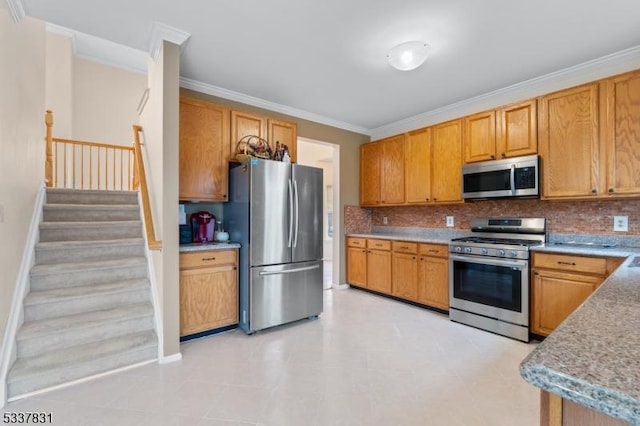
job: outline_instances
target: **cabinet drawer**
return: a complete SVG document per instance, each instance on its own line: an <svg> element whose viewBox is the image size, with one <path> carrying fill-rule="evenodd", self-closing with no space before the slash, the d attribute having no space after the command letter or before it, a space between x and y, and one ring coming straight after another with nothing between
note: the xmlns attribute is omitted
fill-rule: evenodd
<svg viewBox="0 0 640 426"><path fill-rule="evenodd" d="M367 248L381 250L391 250L391 241L385 240L378 240L368 239L367 242Z"/></svg>
<svg viewBox="0 0 640 426"><path fill-rule="evenodd" d="M571 255L566 255L539 253L534 253L533 268L544 268L567 271L579 272L605 276L607 273L607 262L606 258L577 256Z"/></svg>
<svg viewBox="0 0 640 426"><path fill-rule="evenodd" d="M350 247L355 247L366 248L366 239L362 238L348 237L347 240L347 246Z"/></svg>
<svg viewBox="0 0 640 426"><path fill-rule="evenodd" d="M397 241L393 241L392 245L394 253L395 252L399 252L403 253L416 254L417 250L418 244L416 243Z"/></svg>
<svg viewBox="0 0 640 426"><path fill-rule="evenodd" d="M203 251L180 254L180 269L200 268L220 265L237 264L237 250L213 250L209 251Z"/></svg>
<svg viewBox="0 0 640 426"><path fill-rule="evenodd" d="M420 244L420 255L432 256L439 257L448 257L448 246L440 244Z"/></svg>

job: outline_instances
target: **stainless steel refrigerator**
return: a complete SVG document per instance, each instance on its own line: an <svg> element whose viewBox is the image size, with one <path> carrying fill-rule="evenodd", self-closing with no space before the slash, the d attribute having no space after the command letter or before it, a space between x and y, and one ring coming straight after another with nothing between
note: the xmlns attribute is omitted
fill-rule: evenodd
<svg viewBox="0 0 640 426"><path fill-rule="evenodd" d="M323 184L322 169L266 160L252 159L246 164L229 169L229 201L224 208L224 219L232 241L240 242L239 277L240 328L250 334L256 331L305 318L315 318L323 312L323 252Z"/></svg>

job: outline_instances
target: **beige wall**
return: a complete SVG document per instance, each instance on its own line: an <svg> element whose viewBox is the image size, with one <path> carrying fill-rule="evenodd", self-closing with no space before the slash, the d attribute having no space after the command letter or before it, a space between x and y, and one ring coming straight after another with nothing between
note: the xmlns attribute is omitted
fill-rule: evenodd
<svg viewBox="0 0 640 426"><path fill-rule="evenodd" d="M147 86L147 75L117 68L83 58L73 57L73 64L72 92L73 100L73 139L96 141L126 145L131 145L133 135L131 125L139 123L137 107L142 96Z"/></svg>
<svg viewBox="0 0 640 426"><path fill-rule="evenodd" d="M8 11L0 8L0 79L2 86L0 101L0 205L4 210L4 219L0 224L0 305L0 329L4 334L17 277L37 193L44 180L44 133L46 40L44 23L27 17L18 24L14 23Z"/></svg>
<svg viewBox="0 0 640 426"><path fill-rule="evenodd" d="M206 94L185 89L181 89L181 94L197 99L201 99L228 106L236 110L256 113L275 118L297 123L298 136L314 140L327 142L339 145L340 149L340 167L339 171L340 181L340 205L334 208L334 214L343 215L345 205L357 205L359 201L359 145L371 141L369 136L321 124L275 112L228 100ZM338 229L334 234L334 241L340 241L340 257L342 261L340 267L339 278L341 283L345 283L345 241L343 229Z"/></svg>
<svg viewBox="0 0 640 426"><path fill-rule="evenodd" d="M72 127L73 113L72 109L73 93L73 58L72 43L71 38L57 34L47 33L46 38L46 109L54 112L54 127L55 131L54 136L62 138L73 138L73 133Z"/></svg>
<svg viewBox="0 0 640 426"><path fill-rule="evenodd" d="M157 237L163 244L162 251L152 251L152 257L163 326L162 335L162 356L169 357L179 353L179 296L178 191L178 126L179 86L179 46L165 42L157 60L149 60L148 83L150 90L148 101L140 119L144 132L147 178L150 187L153 215Z"/></svg>

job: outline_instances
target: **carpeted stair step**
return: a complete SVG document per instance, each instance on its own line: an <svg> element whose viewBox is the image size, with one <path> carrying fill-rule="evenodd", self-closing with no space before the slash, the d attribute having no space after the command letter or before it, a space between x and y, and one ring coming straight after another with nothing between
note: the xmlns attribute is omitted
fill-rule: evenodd
<svg viewBox="0 0 640 426"><path fill-rule="evenodd" d="M151 302L150 283L146 277L139 279L113 282L102 284L62 288L40 291L31 291L26 297L24 303L24 322L53 318L105 309L109 309L120 306L147 302Z"/></svg>
<svg viewBox="0 0 640 426"><path fill-rule="evenodd" d="M69 287L104 283L142 278L147 276L147 261L145 257L134 257L130 258L68 263L61 263L46 265L35 265L30 271L30 285L31 291L46 290L64 287Z"/></svg>
<svg viewBox="0 0 640 426"><path fill-rule="evenodd" d="M47 195L46 200L47 204L134 204L138 205L138 194L134 191L115 191L93 190L79 190L56 188L49 188L46 192Z"/></svg>
<svg viewBox="0 0 640 426"><path fill-rule="evenodd" d="M127 204L123 205L119 204L45 204L43 207L43 221L48 222L58 221L62 222L83 221L107 221L111 220L118 221L140 220L140 213L138 205L134 204Z"/></svg>
<svg viewBox="0 0 640 426"><path fill-rule="evenodd" d="M122 306L61 317L26 322L22 325L17 334L17 357L29 357L60 350L69 347L98 341L124 335L153 329L153 308L150 302Z"/></svg>
<svg viewBox="0 0 640 426"><path fill-rule="evenodd" d="M18 358L8 374L7 381L7 390L9 398L15 397L46 388L134 364L157 359L157 338L154 331L150 330L144 332L136 333L104 340L98 344L90 343L43 354L38 356Z"/></svg>
<svg viewBox="0 0 640 426"><path fill-rule="evenodd" d="M75 222L42 222L40 225L40 242L57 241L70 241L105 240L125 238L133 238L142 237L143 228L140 220L134 221L105 221Z"/></svg>
<svg viewBox="0 0 640 426"><path fill-rule="evenodd" d="M37 265L70 262L80 262L96 260L103 260L144 256L145 254L144 238L131 238L124 239L89 241L57 241L37 243L35 249L35 261Z"/></svg>

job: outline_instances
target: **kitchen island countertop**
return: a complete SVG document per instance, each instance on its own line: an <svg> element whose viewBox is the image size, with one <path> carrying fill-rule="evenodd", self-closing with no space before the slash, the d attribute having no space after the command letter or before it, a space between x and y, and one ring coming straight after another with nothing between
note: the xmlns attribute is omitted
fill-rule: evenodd
<svg viewBox="0 0 640 426"><path fill-rule="evenodd" d="M181 244L179 247L179 253L201 251L215 250L236 249L240 249L240 243L228 242L223 243L221 242L216 242L212 243L203 243Z"/></svg>
<svg viewBox="0 0 640 426"><path fill-rule="evenodd" d="M636 266L640 258L632 255L575 311L521 363L520 372L523 378L532 385L587 407L640 426L640 334L637 329L640 324L640 267Z"/></svg>

